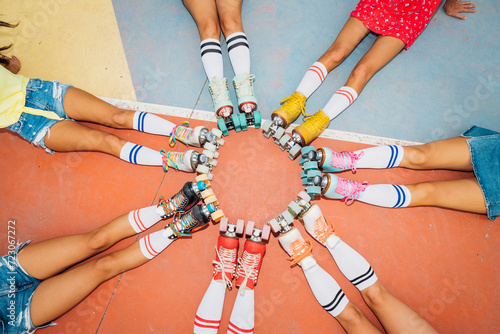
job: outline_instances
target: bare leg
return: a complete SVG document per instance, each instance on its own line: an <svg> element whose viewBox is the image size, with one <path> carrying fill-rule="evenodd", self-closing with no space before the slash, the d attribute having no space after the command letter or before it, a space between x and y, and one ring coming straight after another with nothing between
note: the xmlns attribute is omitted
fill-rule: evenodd
<svg viewBox="0 0 500 334"><path fill-rule="evenodd" d="M472 171L473 169L469 148L466 142L467 138L459 137L456 137L447 139L435 141L421 145L411 146L404 146L404 156L399 166L402 167L414 169L447 169L465 171Z"/></svg>
<svg viewBox="0 0 500 334"><path fill-rule="evenodd" d="M236 32L244 32L242 23L241 14L242 0L217 0L216 3L218 13L220 20L221 27L225 37L229 36Z"/></svg>
<svg viewBox="0 0 500 334"><path fill-rule="evenodd" d="M405 43L399 39L389 36L385 36L379 35L372 46L361 59L353 69L345 85L354 89L359 94L374 74L384 66L398 54L405 47Z"/></svg>
<svg viewBox="0 0 500 334"><path fill-rule="evenodd" d="M86 259L107 249L119 241L136 233L131 226L128 220L128 214L124 214L105 225L94 230L88 233L67 236L50 239L35 244L31 244L22 249L18 256L19 261L21 265L31 276L42 280L53 276L61 272L69 267Z"/></svg>
<svg viewBox="0 0 500 334"><path fill-rule="evenodd" d="M183 3L192 16L198 28L200 36L200 41L211 38L215 39L220 40L220 34L221 30L219 22L219 18L217 12L217 6L215 0L183 0Z"/></svg>
<svg viewBox="0 0 500 334"><path fill-rule="evenodd" d="M437 333L437 331L425 320L409 307L390 293L378 280L376 283L361 291L361 294L366 303L377 317L383 326L387 333L396 333L400 334L409 333Z"/></svg>
<svg viewBox="0 0 500 334"><path fill-rule="evenodd" d="M37 287L33 295L31 307L31 318L34 325L38 326L48 322L62 315L75 306L80 302L102 283L120 273L136 267L148 261L148 260L141 252L139 242L135 242L131 246L87 263L56 276L45 280Z"/></svg>
<svg viewBox="0 0 500 334"><path fill-rule="evenodd" d="M325 66L328 72L329 72L343 62L347 57L361 41L369 32L369 29L365 27L361 21L357 18L349 17L333 44L329 48L317 61L321 63Z"/></svg>
<svg viewBox="0 0 500 334"><path fill-rule="evenodd" d="M55 123L45 137L45 145L49 148L55 151L65 152L72 151L97 151L111 154L117 157L120 157L120 152L126 141L112 134L98 130L92 129L72 121L67 120Z"/></svg>
<svg viewBox="0 0 500 334"><path fill-rule="evenodd" d="M351 302L349 302L344 309L336 318L346 331L346 332L351 334L354 333L366 334L375 333L381 333L366 317L358 307Z"/></svg>

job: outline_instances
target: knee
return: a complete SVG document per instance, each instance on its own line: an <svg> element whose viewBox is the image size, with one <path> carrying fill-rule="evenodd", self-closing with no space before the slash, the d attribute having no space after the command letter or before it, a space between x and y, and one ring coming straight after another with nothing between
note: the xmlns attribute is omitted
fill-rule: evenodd
<svg viewBox="0 0 500 334"><path fill-rule="evenodd" d="M117 259L114 254L110 254L96 260L93 265L92 271L99 281L104 281L111 278L116 275L119 271L119 264Z"/></svg>
<svg viewBox="0 0 500 334"><path fill-rule="evenodd" d="M117 128L125 128L128 126L128 122L130 117L129 113L133 113L130 111L124 110L117 108L116 107L112 114L111 121L112 122L111 126Z"/></svg>
<svg viewBox="0 0 500 334"><path fill-rule="evenodd" d="M219 39L220 37L220 27L219 23L218 18L209 18L200 23L199 24L199 29L200 35L202 39L212 38Z"/></svg>
<svg viewBox="0 0 500 334"><path fill-rule="evenodd" d="M355 327L361 323L362 323L365 317L361 310L356 306L353 303L349 302L344 309L337 317L340 322L344 325L348 325L350 327Z"/></svg>
<svg viewBox="0 0 500 334"><path fill-rule="evenodd" d="M362 291L362 295L367 305L371 308L376 308L379 306L386 304L387 299L389 292L377 281L376 283Z"/></svg>
<svg viewBox="0 0 500 334"><path fill-rule="evenodd" d="M332 50L327 52L327 56L329 61L335 64L333 65L336 66L341 63L346 59L349 54L349 50L346 48L341 46L337 46L332 49Z"/></svg>
<svg viewBox="0 0 500 334"><path fill-rule="evenodd" d="M432 155L436 148L435 142L433 142L422 145L408 147L407 150L409 151L407 161L409 168L420 169L425 169L428 164L429 159Z"/></svg>
<svg viewBox="0 0 500 334"><path fill-rule="evenodd" d="M106 148L104 151L112 153L113 152L119 152L124 143L123 144L123 140L114 135L107 133L103 135L103 143Z"/></svg>
<svg viewBox="0 0 500 334"><path fill-rule="evenodd" d="M351 73L350 77L356 81L356 82L360 82L366 84L374 74L374 70L373 66L365 62L363 62L356 65Z"/></svg>
<svg viewBox="0 0 500 334"><path fill-rule="evenodd" d="M112 245L112 240L111 236L109 232L101 228L100 228L90 232L89 239L88 243L89 247L92 251L99 252L103 251L108 248Z"/></svg>
<svg viewBox="0 0 500 334"><path fill-rule="evenodd" d="M436 184L432 182L423 182L425 183L420 183L412 185L411 193L412 195L412 206L421 205L435 205L435 204L439 198L438 194L438 189Z"/></svg>
<svg viewBox="0 0 500 334"><path fill-rule="evenodd" d="M220 18L221 27L223 32L224 32L226 38L228 37L230 33L237 32L241 30L242 30L242 25L241 20L239 16L231 15L222 15Z"/></svg>

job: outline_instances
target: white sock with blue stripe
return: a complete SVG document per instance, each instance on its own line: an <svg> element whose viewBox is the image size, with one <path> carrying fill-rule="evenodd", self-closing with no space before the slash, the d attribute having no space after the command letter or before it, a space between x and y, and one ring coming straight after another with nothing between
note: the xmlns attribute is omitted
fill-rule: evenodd
<svg viewBox="0 0 500 334"><path fill-rule="evenodd" d="M175 124L167 120L153 114L145 112L138 111L134 113L133 124L133 129L143 132L154 134L161 135L169 136L175 126Z"/></svg>
<svg viewBox="0 0 500 334"><path fill-rule="evenodd" d="M366 168L383 169L387 168L398 167L403 158L404 154L404 148L399 145L390 145L386 146L382 146L374 147L353 152L358 155L362 153L362 155L356 163L356 168Z"/></svg>
<svg viewBox="0 0 500 334"><path fill-rule="evenodd" d="M411 194L409 190L406 186L402 185L384 184L377 184L371 185L370 183L366 188L361 194L358 200L366 203L378 206L391 208L395 208L406 207L410 204L411 200Z"/></svg>
<svg viewBox="0 0 500 334"><path fill-rule="evenodd" d="M134 164L146 165L157 166L163 166L162 154L159 152L143 146L129 142L127 142L122 148L120 154L121 159Z"/></svg>

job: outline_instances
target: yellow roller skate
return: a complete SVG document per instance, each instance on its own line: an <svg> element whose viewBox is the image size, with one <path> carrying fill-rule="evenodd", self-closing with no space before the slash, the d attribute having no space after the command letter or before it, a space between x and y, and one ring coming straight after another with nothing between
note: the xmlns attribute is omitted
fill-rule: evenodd
<svg viewBox="0 0 500 334"><path fill-rule="evenodd" d="M271 116L271 120L266 121L262 126L264 135L268 138L272 136L275 138L275 143L279 143L280 138L285 134L285 129L302 113L303 117L307 117L305 106L307 98L303 95L295 91L291 96L281 101L281 107L273 112Z"/></svg>
<svg viewBox="0 0 500 334"><path fill-rule="evenodd" d="M302 146L307 146L315 139L329 126L330 120L328 116L320 109L316 114L305 120L304 124L301 124L292 130L292 137L299 137L301 141L296 142Z"/></svg>

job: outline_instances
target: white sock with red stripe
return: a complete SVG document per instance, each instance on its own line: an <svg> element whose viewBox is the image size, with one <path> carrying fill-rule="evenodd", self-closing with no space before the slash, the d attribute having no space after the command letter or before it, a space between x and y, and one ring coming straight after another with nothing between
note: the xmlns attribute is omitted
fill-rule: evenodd
<svg viewBox="0 0 500 334"><path fill-rule="evenodd" d="M156 212L157 206L148 207L136 210L130 212L128 218L129 222L136 233L140 233L140 232L144 231L152 226L162 219L160 214Z"/></svg>
<svg viewBox="0 0 500 334"><path fill-rule="evenodd" d="M314 264L313 266L303 270L309 285L315 297L320 305L330 314L335 317L339 315L343 311L349 300L333 277L317 264Z"/></svg>
<svg viewBox="0 0 500 334"><path fill-rule="evenodd" d="M211 38L201 41L200 46L201 57L204 69L209 80L212 81L213 78L220 79L224 78L223 71L223 62L220 41L216 39Z"/></svg>
<svg viewBox="0 0 500 334"><path fill-rule="evenodd" d="M158 116L154 115L150 113L137 111L134 115L133 122L133 129L148 133L169 136L175 126L175 124L169 121Z"/></svg>
<svg viewBox="0 0 500 334"><path fill-rule="evenodd" d="M227 37L226 41L228 53L235 75L243 73L250 74L250 55L249 46L245 32L236 32Z"/></svg>
<svg viewBox="0 0 500 334"><path fill-rule="evenodd" d="M228 333L235 334L248 334L253 333L254 329L254 290L246 289L244 295L238 293L230 318L228 326Z"/></svg>
<svg viewBox="0 0 500 334"><path fill-rule="evenodd" d="M374 284L378 279L370 265L365 258L344 242L336 235L332 235L329 239L334 238L326 243L326 245L337 265L346 278L348 278L360 291L365 289ZM333 247L329 247L329 245L333 245Z"/></svg>
<svg viewBox="0 0 500 334"><path fill-rule="evenodd" d="M315 62L308 70L302 79L296 91L302 94L308 99L312 94L322 83L326 77L328 73L327 69L323 64L319 62Z"/></svg>
<svg viewBox="0 0 500 334"><path fill-rule="evenodd" d="M390 145L384 146L373 147L353 152L359 155L363 151L363 154L356 163L356 168L377 168L383 169L387 168L398 167L403 158L404 154L404 148L400 145Z"/></svg>
<svg viewBox="0 0 500 334"><path fill-rule="evenodd" d="M343 86L336 92L334 94L330 99L324 108L323 111L331 120L337 116L342 112L354 102L358 96L357 92L352 88L345 86Z"/></svg>
<svg viewBox="0 0 500 334"><path fill-rule="evenodd" d="M143 146L129 142L127 142L122 148L120 152L120 157L121 159L134 164L146 165L157 166L163 166L162 154L159 152Z"/></svg>
<svg viewBox="0 0 500 334"><path fill-rule="evenodd" d="M149 234L139 240L140 246L141 251L146 258L151 259L159 254L168 246L175 240L167 238L173 234L171 228L167 228L162 230Z"/></svg>
<svg viewBox="0 0 500 334"><path fill-rule="evenodd" d="M226 286L223 282L212 279L212 280L202 300L196 313L194 324L194 329L193 333L198 334L217 334L221 318L226 290Z"/></svg>

